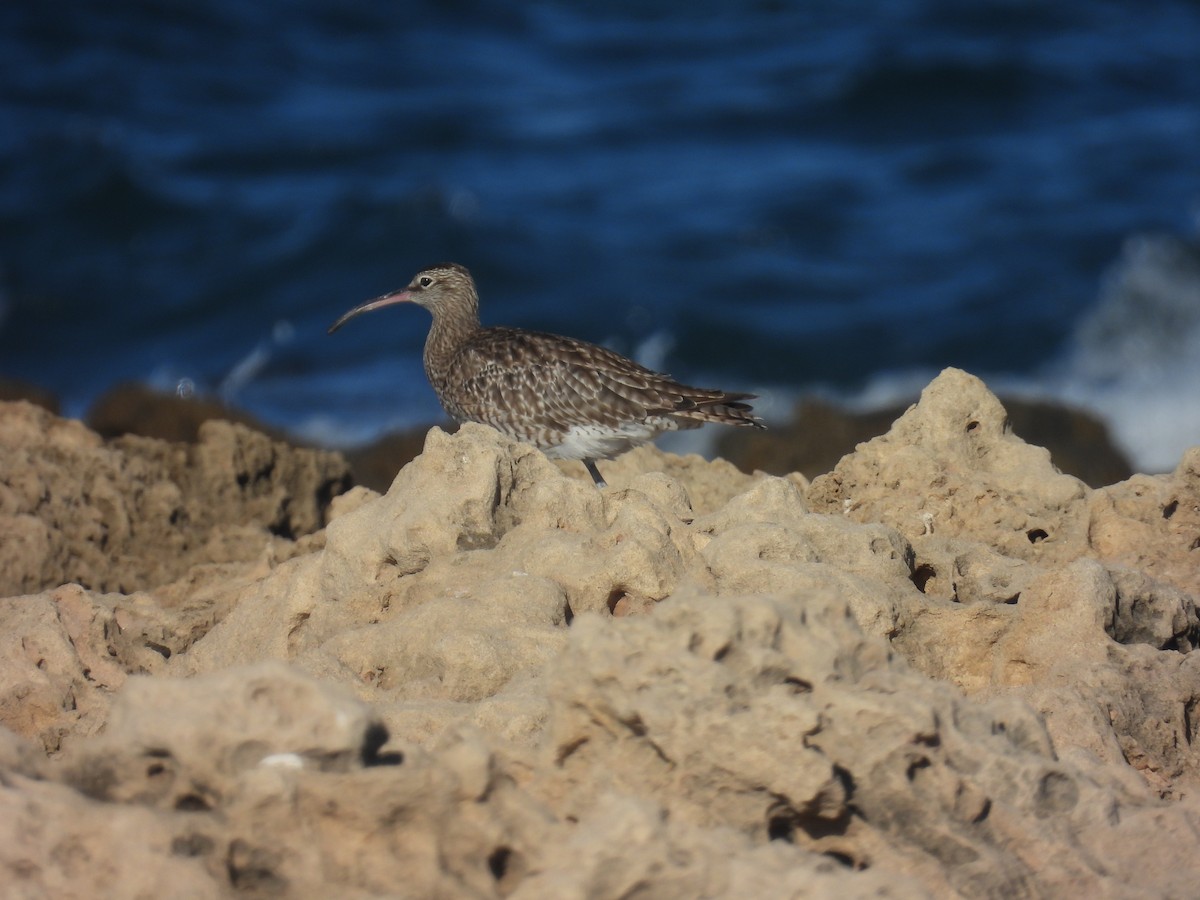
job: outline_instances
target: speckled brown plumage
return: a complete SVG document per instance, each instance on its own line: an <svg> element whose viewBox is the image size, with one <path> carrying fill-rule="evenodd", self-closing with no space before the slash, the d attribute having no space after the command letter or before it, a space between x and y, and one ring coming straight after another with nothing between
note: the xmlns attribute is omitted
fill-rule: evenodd
<svg viewBox="0 0 1200 900"><path fill-rule="evenodd" d="M686 386L603 347L567 337L504 327L481 327L477 291L470 273L457 263L435 265L418 273L406 288L367 302L347 312L329 329L331 333L354 316L396 303L413 302L429 310L433 319L424 350L425 372L445 410L457 420L481 422L515 438L533 444L552 456L582 460L599 486L604 484L593 461L607 459L670 430L693 428L708 422L763 428L748 402L754 395Z"/></svg>

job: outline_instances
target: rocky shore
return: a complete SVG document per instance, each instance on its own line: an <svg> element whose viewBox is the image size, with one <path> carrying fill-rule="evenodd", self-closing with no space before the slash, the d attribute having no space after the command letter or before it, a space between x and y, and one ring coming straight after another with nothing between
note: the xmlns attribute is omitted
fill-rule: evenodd
<svg viewBox="0 0 1200 900"><path fill-rule="evenodd" d="M1005 408L976 377L947 369L889 426L818 476L748 474L729 464L641 449L604 466L611 489L597 492L579 464L557 463L480 425L432 432L384 494L356 486L341 454L293 447L238 423L205 421L193 443L101 435L26 402L0 403L0 820L0 881L7 896L682 898L711 897L1192 897L1200 880L1200 446L1186 453L1174 472L1093 488L1056 468L1048 451L1013 434Z"/></svg>

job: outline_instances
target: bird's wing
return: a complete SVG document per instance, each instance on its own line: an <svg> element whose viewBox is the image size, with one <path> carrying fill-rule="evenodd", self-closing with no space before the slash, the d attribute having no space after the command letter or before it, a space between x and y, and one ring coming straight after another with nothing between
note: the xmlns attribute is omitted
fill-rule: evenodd
<svg viewBox="0 0 1200 900"><path fill-rule="evenodd" d="M725 421L734 424L757 424L747 403L740 402L753 396L686 386L664 374L655 372L603 347L566 337L517 329L491 328L478 332L459 350L452 364L450 381L457 386L454 399L446 404L454 416L490 424L508 433L529 436L541 429L566 430L579 425L620 426L662 416L673 416L680 427L694 427L701 421Z"/></svg>
<svg viewBox="0 0 1200 900"><path fill-rule="evenodd" d="M536 332L492 328L479 333L458 352L452 365L452 379L457 385L454 414L490 424L502 422L512 428L558 427L625 422L674 411L679 401L671 395L669 379L604 348L578 340Z"/></svg>

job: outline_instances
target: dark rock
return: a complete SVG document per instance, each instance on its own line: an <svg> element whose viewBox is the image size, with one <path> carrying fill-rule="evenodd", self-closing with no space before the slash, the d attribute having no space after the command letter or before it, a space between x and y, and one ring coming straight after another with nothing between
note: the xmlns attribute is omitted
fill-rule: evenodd
<svg viewBox="0 0 1200 900"><path fill-rule="evenodd" d="M38 386L20 380L0 378L0 402L25 401L41 407L56 415L60 413L60 401L53 393Z"/></svg>
<svg viewBox="0 0 1200 900"><path fill-rule="evenodd" d="M382 493L386 492L400 469L422 452L430 425L416 428L411 430L391 433L368 445L355 449L344 451L354 475L355 482ZM447 423L442 423L443 429L452 432L457 428Z"/></svg>
<svg viewBox="0 0 1200 900"><path fill-rule="evenodd" d="M205 422L195 443L174 443L130 434L108 442L76 420L57 418L29 403L0 403L0 595L22 595L73 581L93 590L130 592L163 584L182 576L194 563L247 561L260 557L274 538L293 539L323 528L330 500L351 485L347 464L339 453L291 447L243 426L221 421Z"/></svg>
<svg viewBox="0 0 1200 900"><path fill-rule="evenodd" d="M207 421L216 419L239 423L278 439L285 439L283 434L264 425L248 414L206 397L182 397L158 391L138 383L122 383L108 390L95 402L86 417L87 424L102 437L110 438L133 434L174 442L193 443L197 441L200 426Z"/></svg>
<svg viewBox="0 0 1200 900"><path fill-rule="evenodd" d="M183 398L154 390L135 382L115 386L96 401L87 416L87 424L102 437L115 438L124 435L138 435L179 443L197 443L200 425L211 420L223 420L242 424L270 437L297 445L302 444L283 432L266 426L247 413L227 406L212 398L198 397ZM399 470L421 452L429 426L387 435L366 446L344 451L353 473L354 483L363 485L380 492L385 492ZM442 425L452 431L454 426Z"/></svg>
<svg viewBox="0 0 1200 900"><path fill-rule="evenodd" d="M858 444L885 433L907 407L893 407L866 413L852 413L812 397L799 401L790 424L763 432L731 431L719 436L717 453L746 471L760 470L779 475L798 471L810 479L832 470L843 456L853 451ZM1076 476L1093 488L1120 482L1133 474L1129 462L1114 445L1104 424L1086 411L1047 401L1002 398L1013 432L1030 443L1049 448L1054 464L1064 473Z"/></svg>

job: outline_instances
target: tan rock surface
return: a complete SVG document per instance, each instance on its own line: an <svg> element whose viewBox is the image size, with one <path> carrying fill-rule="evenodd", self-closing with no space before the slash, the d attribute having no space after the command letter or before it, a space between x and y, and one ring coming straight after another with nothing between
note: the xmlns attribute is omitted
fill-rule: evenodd
<svg viewBox="0 0 1200 900"><path fill-rule="evenodd" d="M856 521L888 523L910 540L930 533L957 537L970 536L1007 557L1035 562L1058 562L1075 558L1087 548L1089 490L1082 482L1055 469L1046 450L1025 443L1011 432L1004 408L975 376L948 368L923 391L920 401L903 414L886 434L860 445L828 474L814 479L807 497L812 510L843 514Z"/></svg>
<svg viewBox="0 0 1200 900"><path fill-rule="evenodd" d="M195 449L154 442L153 459L178 458L208 474L192 496L181 470L148 464L146 443L104 443L77 424L18 408L2 443L0 511L8 546L74 553L98 575L91 589L36 580L65 567L22 568L0 615L0 878L32 896L157 893L310 897L925 897L1190 896L1200 873L1200 619L1200 449L1187 454L1175 473L1091 490L1006 430L1004 409L976 378L948 369L894 425L809 484L643 449L604 466L612 488L600 493L570 468L480 426L428 433L424 452L398 474L386 495L358 489L328 505L321 459L211 424ZM104 490L75 488L67 507L17 505L52 484L70 488L61 460L98 465ZM175 485L188 520L142 522L135 499L157 484ZM96 533L42 512L58 509L100 510L82 521L127 521L113 553L102 552Z"/></svg>
<svg viewBox="0 0 1200 900"><path fill-rule="evenodd" d="M1097 492L1092 496L1088 536L1096 554L1109 561L1134 568L1194 595L1200 591L1200 565L1196 562L1200 547L1200 447L1194 447L1186 453L1175 471L1169 475L1155 476L1135 475L1129 480Z"/></svg>
<svg viewBox="0 0 1200 900"><path fill-rule="evenodd" d="M131 592L177 579L196 564L251 561L268 552L276 537L294 538L322 527L329 499L349 484L345 463L337 454L292 448L243 427L213 420L201 426L199 443L187 445L129 436L105 442L78 422L62 419L28 403L0 403L0 594L7 596L73 581L93 590Z"/></svg>

